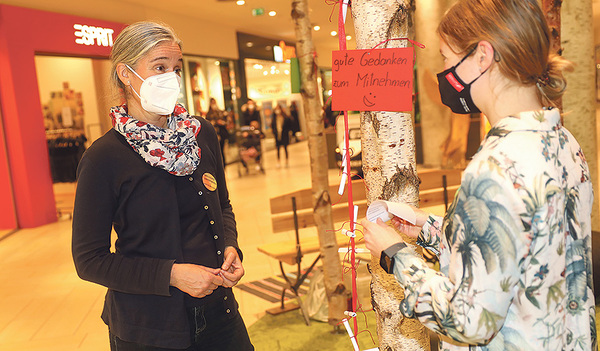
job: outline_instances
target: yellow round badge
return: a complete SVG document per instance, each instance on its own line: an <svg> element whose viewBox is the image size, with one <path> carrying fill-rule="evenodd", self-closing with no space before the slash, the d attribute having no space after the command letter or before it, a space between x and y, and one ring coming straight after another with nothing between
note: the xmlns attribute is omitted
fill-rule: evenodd
<svg viewBox="0 0 600 351"><path fill-rule="evenodd" d="M215 191L217 188L217 182L215 178L212 174L208 173L204 173L202 177L202 180L205 187L210 191Z"/></svg>

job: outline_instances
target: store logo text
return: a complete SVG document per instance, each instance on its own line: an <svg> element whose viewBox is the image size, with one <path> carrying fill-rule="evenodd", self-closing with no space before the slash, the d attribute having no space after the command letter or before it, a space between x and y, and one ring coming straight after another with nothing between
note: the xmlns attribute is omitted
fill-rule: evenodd
<svg viewBox="0 0 600 351"><path fill-rule="evenodd" d="M115 31L112 29L78 24L74 24L73 28L77 31L74 32L76 38L75 41L77 44L84 45L89 45L108 46L113 47L113 39L112 35Z"/></svg>

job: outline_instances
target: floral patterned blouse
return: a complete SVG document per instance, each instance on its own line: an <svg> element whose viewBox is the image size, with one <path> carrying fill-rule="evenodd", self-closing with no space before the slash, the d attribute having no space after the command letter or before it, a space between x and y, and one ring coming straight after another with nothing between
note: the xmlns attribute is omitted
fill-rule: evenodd
<svg viewBox="0 0 600 351"><path fill-rule="evenodd" d="M477 153L464 171L461 186L445 217L430 216L419 237L418 244L437 253L440 261L440 272L429 268L410 246L401 250L395 256L394 275L406 291L400 309L405 316L417 318L426 326L440 334L440 350L597 350L591 256L591 213L593 194L588 167L580 146L574 138L560 123L560 111L553 109L521 113L517 116L504 118L491 129Z"/></svg>

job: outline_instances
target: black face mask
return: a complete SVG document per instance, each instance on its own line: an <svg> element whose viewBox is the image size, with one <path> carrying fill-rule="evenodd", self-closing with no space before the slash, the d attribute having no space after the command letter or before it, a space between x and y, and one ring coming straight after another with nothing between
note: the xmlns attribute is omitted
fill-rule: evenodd
<svg viewBox="0 0 600 351"><path fill-rule="evenodd" d="M442 72L437 74L437 76L442 103L451 108L452 111L457 114L464 114L479 113L481 112L473 102L470 91L471 89L471 85L485 73L487 69L470 83L466 83L456 74L456 68L478 47L476 46L463 58L454 66Z"/></svg>

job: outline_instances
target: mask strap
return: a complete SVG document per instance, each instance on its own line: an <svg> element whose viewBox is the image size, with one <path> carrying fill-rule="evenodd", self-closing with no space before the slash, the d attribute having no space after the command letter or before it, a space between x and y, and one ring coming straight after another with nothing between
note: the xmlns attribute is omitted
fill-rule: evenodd
<svg viewBox="0 0 600 351"><path fill-rule="evenodd" d="M143 81L146 81L129 66L126 63L125 66L129 69L138 77ZM133 87L134 86L130 85L129 86L136 96L141 100L141 96L136 91Z"/></svg>
<svg viewBox="0 0 600 351"><path fill-rule="evenodd" d="M477 49L478 45L478 44L473 48L454 66L455 68L457 67L464 61ZM469 83L468 83L469 85L474 83L476 81L484 74L488 71L491 66L491 65L483 71L480 75Z"/></svg>
<svg viewBox="0 0 600 351"><path fill-rule="evenodd" d="M478 46L478 44L470 50L455 66L456 67L466 60L477 48Z"/></svg>
<svg viewBox="0 0 600 351"><path fill-rule="evenodd" d="M491 66L490 64L490 67L486 68L479 76L469 83L469 84L473 84L476 81L484 74L488 71Z"/></svg>
<svg viewBox="0 0 600 351"><path fill-rule="evenodd" d="M129 69L139 78L143 81L144 81L146 80L142 78L136 71L132 69L129 65L125 64L125 66Z"/></svg>

